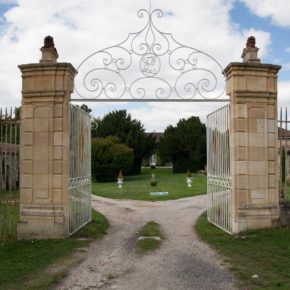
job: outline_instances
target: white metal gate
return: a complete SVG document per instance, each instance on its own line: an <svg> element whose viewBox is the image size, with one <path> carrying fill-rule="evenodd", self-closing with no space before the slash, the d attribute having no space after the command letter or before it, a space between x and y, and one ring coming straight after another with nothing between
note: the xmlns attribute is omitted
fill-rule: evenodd
<svg viewBox="0 0 290 290"><path fill-rule="evenodd" d="M214 224L229 233L232 233L232 221L231 217L232 199L232 185L230 173L230 150L229 143L230 109L230 104L215 111L207 116L207 196L208 201L207 210L208 221Z"/></svg>
<svg viewBox="0 0 290 290"><path fill-rule="evenodd" d="M89 114L82 110L78 107L70 104L70 163L69 190L70 200L69 207L70 213L69 230L70 234L74 233L78 229L83 226L91 220L91 122Z"/></svg>

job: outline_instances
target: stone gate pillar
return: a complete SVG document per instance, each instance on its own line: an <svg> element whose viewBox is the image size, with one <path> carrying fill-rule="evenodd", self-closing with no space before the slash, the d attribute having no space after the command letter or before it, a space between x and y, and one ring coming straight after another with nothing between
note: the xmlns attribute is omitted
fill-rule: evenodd
<svg viewBox="0 0 290 290"><path fill-rule="evenodd" d="M69 235L69 213L68 209L69 201L68 188L69 162L69 106L70 96L73 91L73 83L76 72L75 68L69 63L57 63L58 54L54 47L53 38L49 36L45 38L44 45L41 49L42 57L39 63L19 65L22 75L22 98L20 144L20 221L18 227L18 238L22 239L29 238L63 238Z"/></svg>
<svg viewBox="0 0 290 290"><path fill-rule="evenodd" d="M277 76L280 66L269 64L262 64L257 56L258 49L255 45L255 37L249 37L245 48L242 55L243 63L231 63L226 67L225 72L227 83L227 93L230 97L231 109L230 140L230 148L231 170L233 193L233 218L234 232L239 232L249 229L253 229L269 227L276 225L279 215L279 196L278 179L277 175L278 171L278 162L276 142L278 142L277 127Z"/></svg>

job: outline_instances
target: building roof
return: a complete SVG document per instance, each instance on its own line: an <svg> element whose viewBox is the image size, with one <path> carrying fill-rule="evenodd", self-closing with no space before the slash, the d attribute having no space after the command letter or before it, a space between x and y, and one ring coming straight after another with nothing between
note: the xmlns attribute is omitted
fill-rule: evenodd
<svg viewBox="0 0 290 290"><path fill-rule="evenodd" d="M288 138L286 139L290 138L290 130L287 130L283 128L279 127L278 128L278 139L281 139L279 138L283 139Z"/></svg>
<svg viewBox="0 0 290 290"><path fill-rule="evenodd" d="M161 141L160 140L164 137L164 133L162 132L148 132L145 134L150 135L155 138L157 143Z"/></svg>

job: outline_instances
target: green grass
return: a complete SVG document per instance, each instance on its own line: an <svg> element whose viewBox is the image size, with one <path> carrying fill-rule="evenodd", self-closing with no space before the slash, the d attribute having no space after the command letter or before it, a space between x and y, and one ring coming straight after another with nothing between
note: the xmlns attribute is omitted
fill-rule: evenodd
<svg viewBox="0 0 290 290"><path fill-rule="evenodd" d="M19 220L19 191L10 191L12 192L6 191L8 192L0 192L0 242L6 240L15 240L17 237L17 224Z"/></svg>
<svg viewBox="0 0 290 290"><path fill-rule="evenodd" d="M201 238L210 244L225 256L225 260L229 263L230 267L242 282L242 289L269 289L273 290L278 289L290 289L290 232L289 228L281 228L250 231L236 235L231 235L227 234L221 230L207 222L206 214L202 214L198 220L196 226L196 230ZM252 278L255 273L260 277L257 279Z"/></svg>
<svg viewBox="0 0 290 290"><path fill-rule="evenodd" d="M145 239L137 242L137 247L139 251L139 252L143 253L146 252L153 251L160 247L161 243L162 242L157 240L151 239Z"/></svg>
<svg viewBox="0 0 290 290"><path fill-rule="evenodd" d="M71 237L76 238L85 238L96 239L103 236L106 232L109 226L109 223L107 219L101 214L93 210L92 211L92 221L84 227L82 228L78 231Z"/></svg>
<svg viewBox="0 0 290 290"><path fill-rule="evenodd" d="M14 199L19 200L19 194L20 194L19 190L13 190L9 191L0 192L0 200L5 200L9 199L7 200Z"/></svg>
<svg viewBox="0 0 290 290"><path fill-rule="evenodd" d="M138 240L136 246L139 251L144 252L152 251L160 247L160 246L164 237L163 235L159 224L153 221L151 221L147 223L138 231L138 237L142 236L151 237L160 237L161 241L150 239Z"/></svg>
<svg viewBox="0 0 290 290"><path fill-rule="evenodd" d="M138 235L141 236L160 236L161 238L161 233L160 226L159 224L153 221L147 223L139 230Z"/></svg>
<svg viewBox="0 0 290 290"><path fill-rule="evenodd" d="M99 213L93 211L92 218L92 222L87 225L71 237L63 240L38 240L16 241L11 241L0 244L0 289L19 289L23 290L28 289L49 289L50 286L63 278L66 274L65 270L55 272L49 275L45 272L48 267L56 268L53 266L69 256L78 249L89 244L89 240L79 240L79 238L84 238L93 239L98 238L105 234L109 224L106 218Z"/></svg>
<svg viewBox="0 0 290 290"><path fill-rule="evenodd" d="M155 170L155 174L157 182L157 186L150 186L151 174L151 169L147 168L142 168L142 174L134 176L125 176L123 188L117 188L116 182L104 183L100 183L94 182L92 185L92 190L93 194L109 198L143 200L154 201L163 200L176 199L198 195L206 193L206 188L207 180L205 175L193 174L192 188L188 188L186 184L186 174L173 174L171 168L158 168ZM166 191L170 194L166 196L150 196L149 192L154 192L156 191Z"/></svg>
<svg viewBox="0 0 290 290"><path fill-rule="evenodd" d="M290 182L288 181L287 180L286 184L281 182L280 180L280 190L281 190L286 193L285 194L284 200L287 202L290 202Z"/></svg>

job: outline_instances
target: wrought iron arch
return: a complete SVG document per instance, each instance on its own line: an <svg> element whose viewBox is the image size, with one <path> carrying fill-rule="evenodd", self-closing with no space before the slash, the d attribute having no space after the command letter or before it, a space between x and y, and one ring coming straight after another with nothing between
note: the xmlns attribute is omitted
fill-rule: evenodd
<svg viewBox="0 0 290 290"><path fill-rule="evenodd" d="M78 72L75 83L75 90L82 99L71 99L77 101L160 101L229 101L222 98L225 91L225 80L222 67L212 56L195 48L183 45L176 41L170 33L160 32L155 23L155 19L163 17L163 11L159 9L151 10L142 9L137 12L138 17L146 19L146 25L138 32L129 34L127 38L121 43L98 51L85 58L77 68Z"/></svg>

